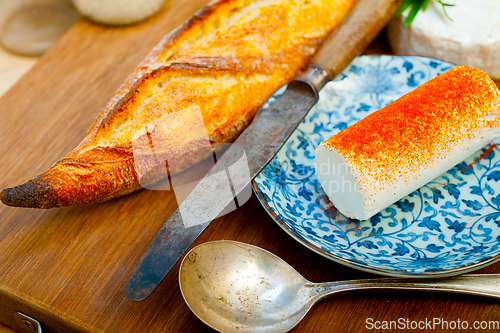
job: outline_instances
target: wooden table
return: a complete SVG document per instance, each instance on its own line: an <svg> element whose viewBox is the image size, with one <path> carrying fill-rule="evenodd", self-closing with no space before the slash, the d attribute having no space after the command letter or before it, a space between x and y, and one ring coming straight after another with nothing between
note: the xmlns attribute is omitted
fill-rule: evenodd
<svg viewBox="0 0 500 333"><path fill-rule="evenodd" d="M128 196L100 204L44 211L0 206L0 323L20 330L13 318L16 310L28 314L41 322L45 332L208 332L212 331L194 316L183 301L178 284L179 262L150 297L140 302L131 301L125 295L125 284L140 257L158 230L177 207L173 193L143 190ZM81 20L51 49L42 57L33 69L0 100L0 143L0 188L20 183L40 173L71 149L79 142L99 111L125 78L165 33L179 25L207 1L172 1L155 17L139 25L121 28L106 28ZM320 301L293 332L355 332L368 330L367 321L423 321L438 318L448 321L487 321L500 320L500 305L497 300L462 295L383 291L344 294ZM351 269L326 259L299 244L285 233L264 211L254 195L250 200L237 210L213 222L196 241L193 246L210 240L231 239L260 246L282 257L308 279L315 282L375 277L370 274ZM369 48L368 53L390 53L382 34ZM500 262L478 272L483 273L500 273Z"/></svg>

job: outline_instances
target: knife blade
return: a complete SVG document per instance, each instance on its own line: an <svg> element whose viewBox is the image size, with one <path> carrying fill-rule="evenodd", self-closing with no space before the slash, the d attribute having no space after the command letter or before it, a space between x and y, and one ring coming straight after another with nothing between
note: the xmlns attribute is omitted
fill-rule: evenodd
<svg viewBox="0 0 500 333"><path fill-rule="evenodd" d="M139 301L145 299L156 288L172 267L201 233L250 182L271 160L317 100L322 87L331 80L359 54L363 51L387 23L401 4L403 0L360 0L346 17L341 24L323 43L307 70L296 79L289 83L284 93L265 109L261 110L251 124L226 151L214 166L181 203L177 209L159 231L139 261L127 283L126 294L131 300Z"/></svg>

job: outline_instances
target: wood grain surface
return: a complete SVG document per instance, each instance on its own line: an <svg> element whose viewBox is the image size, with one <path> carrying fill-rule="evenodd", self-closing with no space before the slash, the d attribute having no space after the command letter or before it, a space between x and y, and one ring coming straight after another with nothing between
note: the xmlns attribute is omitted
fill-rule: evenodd
<svg viewBox="0 0 500 333"><path fill-rule="evenodd" d="M140 257L156 233L177 206L173 192L144 190L122 198L99 204L61 209L41 210L0 207L0 323L19 330L12 316L18 310L40 321L45 332L213 332L189 311L180 294L177 278L179 263L175 265L167 277L148 299L140 302L130 301L125 295L125 284ZM157 16L141 24L122 28L102 27L81 19L52 49L43 56L32 70L0 99L0 188L20 183L40 173L78 144L100 109L127 76L164 34L176 27L205 4L207 0L171 1ZM435 293L385 291L342 294L319 302L293 332L354 332L371 331L366 328L366 320L397 320L401 318L414 321L438 318L449 321L500 321L500 305L498 300L472 296ZM294 241L268 215L253 195L241 208L213 222L192 246L211 240L232 239L260 246L282 257L308 279L315 282L374 277L370 274L344 267L318 255ZM382 35L367 53L390 53ZM477 272L484 273L500 273L500 262ZM448 332L441 329L421 331Z"/></svg>

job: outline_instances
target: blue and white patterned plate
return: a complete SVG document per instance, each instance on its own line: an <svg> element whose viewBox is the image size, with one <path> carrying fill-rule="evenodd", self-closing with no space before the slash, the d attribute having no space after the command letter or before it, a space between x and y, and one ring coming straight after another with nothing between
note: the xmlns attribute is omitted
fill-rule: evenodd
<svg viewBox="0 0 500 333"><path fill-rule="evenodd" d="M330 82L320 93L320 99L269 165L254 179L253 188L264 207L277 223L297 241L316 252L341 264L378 274L403 277L440 277L460 274L486 266L500 259L500 149L492 144L418 190L385 209L370 219L365 221L351 220L340 214L330 202L318 182L314 165L314 149L319 143L453 66L438 60L419 57L364 56L356 59L334 82Z"/></svg>

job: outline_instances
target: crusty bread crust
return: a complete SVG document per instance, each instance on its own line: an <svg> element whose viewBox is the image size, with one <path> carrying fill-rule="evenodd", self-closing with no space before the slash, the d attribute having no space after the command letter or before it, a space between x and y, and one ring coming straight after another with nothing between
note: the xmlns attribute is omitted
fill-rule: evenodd
<svg viewBox="0 0 500 333"><path fill-rule="evenodd" d="M48 208L79 205L103 201L141 189L134 161L133 140L150 124L167 115L195 106L200 109L211 143L232 142L246 128L262 105L275 91L298 75L305 68L321 42L341 21L357 0L224 0L212 3L194 15L179 28L166 35L127 79L99 114L83 140L77 147L39 176L21 185L3 190L0 194L0 199L7 205L23 207ZM157 149L177 149L179 153L169 172L173 174L183 171L208 156L189 152L196 149L196 141L185 139ZM152 171L147 181L155 181L167 176L165 168L158 168Z"/></svg>

